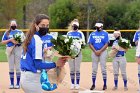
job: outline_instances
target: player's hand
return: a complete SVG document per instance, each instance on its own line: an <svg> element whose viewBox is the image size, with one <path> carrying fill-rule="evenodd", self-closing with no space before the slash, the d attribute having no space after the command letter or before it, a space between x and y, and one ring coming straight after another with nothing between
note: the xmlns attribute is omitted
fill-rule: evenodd
<svg viewBox="0 0 140 93"><path fill-rule="evenodd" d="M57 62L57 64L56 62L57 67L63 67L67 61L69 59L66 57L60 57Z"/></svg>
<svg viewBox="0 0 140 93"><path fill-rule="evenodd" d="M95 53L96 56L100 56L101 54L101 50L97 50Z"/></svg>
<svg viewBox="0 0 140 93"><path fill-rule="evenodd" d="M14 38L11 38L10 41L15 44L19 44L18 43L15 39L14 41Z"/></svg>
<svg viewBox="0 0 140 93"><path fill-rule="evenodd" d="M136 61L140 66L140 58L138 57L136 57Z"/></svg>

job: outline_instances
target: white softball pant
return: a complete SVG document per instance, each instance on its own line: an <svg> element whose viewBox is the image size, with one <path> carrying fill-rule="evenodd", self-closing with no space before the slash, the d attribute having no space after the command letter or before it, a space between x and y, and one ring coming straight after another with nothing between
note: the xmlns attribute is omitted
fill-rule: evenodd
<svg viewBox="0 0 140 93"><path fill-rule="evenodd" d="M127 80L126 70L126 66L127 62L125 56L121 57L115 57L113 60L113 65L114 75L114 79L118 79L119 72L119 68L120 68L123 79Z"/></svg>
<svg viewBox="0 0 140 93"><path fill-rule="evenodd" d="M28 71L24 72L26 71L21 71L21 82L20 80L21 84L21 87L25 93L42 93L42 90L40 80L41 73L35 73Z"/></svg>
<svg viewBox="0 0 140 93"><path fill-rule="evenodd" d="M69 62L70 72L73 73L77 72L78 74L80 71L80 65L82 61L82 52L80 52L79 56L74 59L70 60Z"/></svg>
<svg viewBox="0 0 140 93"><path fill-rule="evenodd" d="M14 72L14 67L16 70L16 72L20 72L20 63L22 48L22 46L17 46L15 47L14 47L12 51L8 49L10 48L9 47L7 48L6 49L7 54L6 52L7 55L7 57L9 64L9 72Z"/></svg>
<svg viewBox="0 0 140 93"><path fill-rule="evenodd" d="M100 63L102 73L103 77L104 78L108 77L105 75L107 75L106 70L106 66L107 54L107 50L106 50L102 52L100 56L96 56L94 52L93 51L91 56L92 58L92 76L96 76L98 68L98 63Z"/></svg>

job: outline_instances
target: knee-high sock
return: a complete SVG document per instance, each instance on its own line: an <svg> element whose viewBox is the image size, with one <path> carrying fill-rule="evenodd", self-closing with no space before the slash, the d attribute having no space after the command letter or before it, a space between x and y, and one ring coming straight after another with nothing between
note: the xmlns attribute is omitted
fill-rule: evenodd
<svg viewBox="0 0 140 93"><path fill-rule="evenodd" d="M20 79L21 73L19 72L16 73L17 81L17 85L19 85L20 81Z"/></svg>
<svg viewBox="0 0 140 93"><path fill-rule="evenodd" d="M95 85L96 79L96 74L93 74L92 72L92 79L93 85Z"/></svg>
<svg viewBox="0 0 140 93"><path fill-rule="evenodd" d="M10 80L11 85L14 85L14 72L9 72Z"/></svg>
<svg viewBox="0 0 140 93"><path fill-rule="evenodd" d="M76 84L79 84L80 78L80 72L76 72Z"/></svg>
<svg viewBox="0 0 140 93"><path fill-rule="evenodd" d="M124 87L127 87L127 78L126 74L122 74L123 79L124 83Z"/></svg>
<svg viewBox="0 0 140 93"><path fill-rule="evenodd" d="M138 74L139 82L139 86L140 84L140 74Z"/></svg>
<svg viewBox="0 0 140 93"><path fill-rule="evenodd" d="M101 74L103 75L104 86L106 86L107 78L107 74L105 73Z"/></svg>
<svg viewBox="0 0 140 93"><path fill-rule="evenodd" d="M70 75L71 79L71 83L74 84L75 84L75 73L71 72Z"/></svg>
<svg viewBox="0 0 140 93"><path fill-rule="evenodd" d="M118 87L118 74L114 74L114 81L115 87Z"/></svg>

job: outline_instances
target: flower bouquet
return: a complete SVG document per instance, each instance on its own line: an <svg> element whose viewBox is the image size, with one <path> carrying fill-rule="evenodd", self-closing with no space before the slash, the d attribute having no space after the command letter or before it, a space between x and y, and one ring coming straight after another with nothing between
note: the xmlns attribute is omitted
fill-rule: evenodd
<svg viewBox="0 0 140 93"><path fill-rule="evenodd" d="M82 40L77 38L73 39L72 37L62 36L64 35L60 35L56 38L58 39L52 39L51 41L54 45L54 49L56 50L55 55L55 56L62 57L66 57L73 58L77 57L81 50L81 49L85 47L84 41L82 41Z"/></svg>
<svg viewBox="0 0 140 93"><path fill-rule="evenodd" d="M126 51L130 48L132 48L132 47L129 40L122 38L118 40L118 45L113 46L111 50L112 51L110 51L108 56L110 57L108 58L114 58L117 53L119 50L122 51Z"/></svg>
<svg viewBox="0 0 140 93"><path fill-rule="evenodd" d="M13 35L14 40L16 40L19 44L23 43L24 39L25 41L25 37L24 33L21 32L17 32L17 33Z"/></svg>

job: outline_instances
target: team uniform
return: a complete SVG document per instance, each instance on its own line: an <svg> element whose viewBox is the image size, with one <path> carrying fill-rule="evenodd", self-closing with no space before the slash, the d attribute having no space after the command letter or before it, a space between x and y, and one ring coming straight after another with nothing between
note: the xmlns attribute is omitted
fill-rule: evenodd
<svg viewBox="0 0 140 93"><path fill-rule="evenodd" d="M53 45L53 42L52 44L51 40L53 37L53 36L49 34L45 34L47 35L41 37L41 38L43 42L43 49L47 48L45 49L50 48L50 51L52 51L51 47L52 49ZM50 61L51 61L53 57L53 53L52 55L49 55L49 57L46 57L45 60Z"/></svg>
<svg viewBox="0 0 140 93"><path fill-rule="evenodd" d="M137 42L137 40L139 45L140 37L140 31L137 31L134 36L133 41L133 42ZM138 64L138 72L139 84L140 86L140 64ZM136 56L138 56L139 49L137 49L138 47L137 48L138 44L136 47Z"/></svg>
<svg viewBox="0 0 140 93"><path fill-rule="evenodd" d="M106 67L106 62L107 54L107 50L104 50L101 54L100 56L95 55L95 54L93 51L91 56L92 58L92 78L93 84L92 88L94 86L95 87L96 76L98 68L98 64L100 61L100 65L101 67L102 73L104 84L105 87L106 85L107 76ZM96 31L91 33L88 39L88 44L91 44L95 49L96 50L100 50L104 45L109 43L109 39L108 34L107 32L103 30L99 32L96 30Z"/></svg>
<svg viewBox="0 0 140 93"><path fill-rule="evenodd" d="M114 83L115 85L114 90L117 89L118 85L118 81L119 69L120 68L124 83L124 86L126 90L127 88L127 81L126 68L127 60L126 62L125 53L127 53L123 50L118 50L117 54L116 55L113 59L113 64L114 78ZM113 46L111 47L118 46L118 40L116 40L113 42Z"/></svg>
<svg viewBox="0 0 140 93"><path fill-rule="evenodd" d="M78 56L79 57L77 57L74 59L69 61L70 72L71 82L74 86L75 84L79 86L80 76L80 65L82 61L82 52L80 52ZM68 37L77 38L82 39L82 40L85 44L85 38L83 33L79 30L77 31L69 31L67 34ZM75 75L76 77L76 83L75 80Z"/></svg>
<svg viewBox="0 0 140 93"><path fill-rule="evenodd" d="M57 67L55 66L57 65L53 62L49 62L47 63L41 60L43 60L43 41L41 39L41 35L40 37L39 32L36 32L34 36L32 38L28 46L27 52L25 53L26 54L22 53L20 65L21 69L21 86L24 92L27 93L42 93L41 83L40 82L41 70L44 69L49 69Z"/></svg>
<svg viewBox="0 0 140 93"><path fill-rule="evenodd" d="M13 88L14 86L14 69L16 69L17 84L16 83L15 89L17 85L18 87L19 86L20 80L20 74L21 76L20 69L20 60L22 48L21 44L17 44L15 45L14 43L10 42L9 41L6 45L6 53L9 65L9 69L10 81L11 83L10 88ZM12 30L8 33L10 34L6 34L9 32L6 31L3 36L2 39L2 41L7 40L13 38L13 34L14 35L17 33L23 33L23 32L17 29L13 30Z"/></svg>

